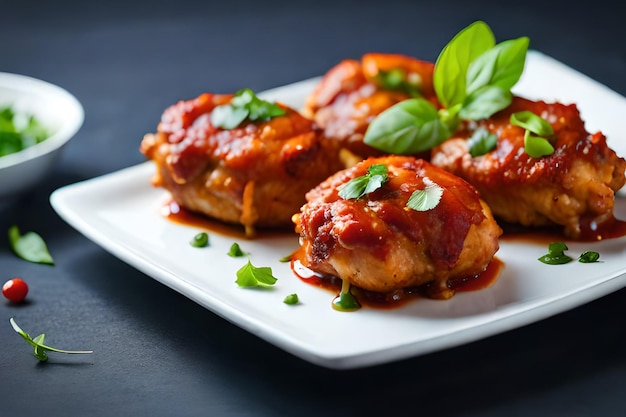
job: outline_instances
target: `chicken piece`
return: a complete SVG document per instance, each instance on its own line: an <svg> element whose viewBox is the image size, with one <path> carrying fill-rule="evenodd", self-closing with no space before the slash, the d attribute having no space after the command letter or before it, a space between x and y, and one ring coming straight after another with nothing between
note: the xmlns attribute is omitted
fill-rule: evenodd
<svg viewBox="0 0 626 417"><path fill-rule="evenodd" d="M234 95L219 95L206 93L192 100L178 102L165 111L155 134L146 134L141 143L140 150L149 159L155 162L158 170L152 180L153 185L165 188L170 192L173 200L185 209L228 223L244 225L247 235L253 236L255 228L292 227L291 217L305 203L304 194L321 181L344 166L339 161L337 145L322 138L321 131L313 126L313 122L292 109L277 103L287 113L268 121L244 122L232 130L224 130L211 125L211 112L216 106L230 103Z"/></svg>
<svg viewBox="0 0 626 417"><path fill-rule="evenodd" d="M404 156L386 156L369 158L330 177L307 194L307 202L294 220L301 237L301 248L297 257L304 266L317 273L338 277L361 289L384 293L431 283L428 294L434 298L450 298L455 292L447 286L448 280L475 276L485 270L499 248L498 238L502 231L493 218L489 209L480 199L475 189L465 181L420 159ZM372 164L385 164L388 170L388 180L378 189L358 199L343 199L338 193L338 187L365 174ZM430 181L443 188L443 193L440 202L431 210L419 211L407 207L408 200L414 191L423 190Z"/></svg>
<svg viewBox="0 0 626 417"><path fill-rule="evenodd" d="M363 56L361 61L350 59L344 60L329 70L306 100L303 115L313 118L324 131L326 137L339 141L345 149L356 155L357 159L369 156L380 156L381 152L363 142L364 134L371 121L384 110L399 102L415 96L422 96L437 103L432 83L434 64L403 55L393 54L371 53Z"/></svg>
<svg viewBox="0 0 626 417"><path fill-rule="evenodd" d="M527 100L516 96L511 105L491 118L477 123L457 132L453 137L434 149L431 156L432 163L465 179L473 185L490 207L495 217L507 222L530 226L562 226L564 235L569 238L597 240L602 238L602 224L613 221L614 193L625 184L626 161L607 146L606 139L602 133L591 134L587 132L576 106ZM524 129L510 124L510 114L526 110L530 111L550 122L555 134L555 152L551 155L538 158L529 156L524 150ZM483 127L498 137L496 148L483 156L473 157L469 154L467 139L477 127Z"/></svg>

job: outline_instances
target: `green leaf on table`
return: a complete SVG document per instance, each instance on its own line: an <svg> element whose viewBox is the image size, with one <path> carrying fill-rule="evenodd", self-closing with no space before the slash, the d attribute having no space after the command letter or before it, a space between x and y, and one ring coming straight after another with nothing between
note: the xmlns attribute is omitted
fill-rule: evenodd
<svg viewBox="0 0 626 417"><path fill-rule="evenodd" d="M34 232L28 232L22 235L19 230L18 226L14 225L9 228L8 235L10 244L12 249L16 255L25 260L30 262L54 265L54 261L48 250L47 245L40 235Z"/></svg>

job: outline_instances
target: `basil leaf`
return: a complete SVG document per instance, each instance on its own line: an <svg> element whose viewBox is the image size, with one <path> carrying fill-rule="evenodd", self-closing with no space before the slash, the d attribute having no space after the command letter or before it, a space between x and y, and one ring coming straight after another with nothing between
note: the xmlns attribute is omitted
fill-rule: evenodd
<svg viewBox="0 0 626 417"><path fill-rule="evenodd" d="M366 194L370 193L381 187L388 179L388 171L386 165L382 164L374 164L369 167L366 175L354 178L338 187L338 195L344 199L356 199L360 198Z"/></svg>
<svg viewBox="0 0 626 417"><path fill-rule="evenodd" d="M529 111L523 111L511 114L510 121L511 125L519 126L526 129L524 141L525 152L532 157L538 158L544 156L550 155L554 152L554 148L549 139L554 135L553 129L549 122L537 115Z"/></svg>
<svg viewBox="0 0 626 417"><path fill-rule="evenodd" d="M523 72L529 43L528 37L522 37L517 39L509 40L502 42L479 56L469 65L467 73L467 94L471 94L477 90L484 86L490 85L499 87L504 90L509 91L519 80Z"/></svg>
<svg viewBox="0 0 626 417"><path fill-rule="evenodd" d="M54 261L47 248L45 241L36 232L28 232L23 235L20 234L19 228L15 225L14 225L9 228L8 234L10 243L13 250L16 255L25 260L30 262L54 265Z"/></svg>
<svg viewBox="0 0 626 417"><path fill-rule="evenodd" d="M431 181L428 177L424 177L423 181L425 186L424 190L417 190L412 193L407 203L407 207L417 211L427 211L436 207L439 203L443 194L443 188Z"/></svg>
<svg viewBox="0 0 626 417"><path fill-rule="evenodd" d="M246 109L241 107L234 107L230 105L222 105L214 108L211 114L211 123L217 127L228 130L233 129L240 125L248 116L250 112Z"/></svg>
<svg viewBox="0 0 626 417"><path fill-rule="evenodd" d="M265 287L274 285L278 280L272 275L272 271L270 267L255 267L248 258L248 262L236 272L237 278L235 282L241 287L259 287L257 286Z"/></svg>
<svg viewBox="0 0 626 417"><path fill-rule="evenodd" d="M344 199L357 199L365 195L365 190L370 179L366 176L362 176L360 177L354 178L347 183L343 184L338 187L338 195Z"/></svg>
<svg viewBox="0 0 626 417"><path fill-rule="evenodd" d="M238 91L232 99L230 104L215 107L211 113L211 123L215 126L226 130L233 129L240 125L243 121L247 119L251 121L264 120L268 120L285 114L285 110L276 104L263 100L256 96L252 90L246 88Z"/></svg>
<svg viewBox="0 0 626 417"><path fill-rule="evenodd" d="M421 97L420 86L420 82L413 82L409 80L405 71L400 68L394 68L387 71L380 69L373 81L379 87L386 90L403 92L413 97Z"/></svg>
<svg viewBox="0 0 626 417"><path fill-rule="evenodd" d="M512 95L509 90L504 90L497 86L483 86L467 98L459 113L460 118L471 120L478 120L485 119L491 116L495 113L507 107L512 102Z"/></svg>
<svg viewBox="0 0 626 417"><path fill-rule="evenodd" d="M480 20L471 24L457 34L443 49L436 60L433 81L434 88L438 98L445 108L450 108L465 101L466 95L466 74L471 63L480 55L495 46L495 36L487 24Z"/></svg>
<svg viewBox="0 0 626 417"><path fill-rule="evenodd" d="M550 136L555 134L550 123L541 117L530 111L522 111L511 114L510 121L511 124L521 127L539 136Z"/></svg>
<svg viewBox="0 0 626 417"><path fill-rule="evenodd" d="M533 135L530 131L527 130L524 137L524 145L525 151L528 155L532 157L537 158L550 155L554 153L554 148L548 140L544 138L537 136Z"/></svg>
<svg viewBox="0 0 626 417"><path fill-rule="evenodd" d="M497 136L486 129L481 127L481 128L476 129L472 135L468 140L468 144L469 152L472 157L482 156L489 152L495 148L497 144Z"/></svg>
<svg viewBox="0 0 626 417"><path fill-rule="evenodd" d="M383 151L396 154L415 154L432 148L447 139L451 134L448 128L439 118L437 110L432 103L420 98L413 98L398 103L382 112L370 123L364 137L364 143Z"/></svg>

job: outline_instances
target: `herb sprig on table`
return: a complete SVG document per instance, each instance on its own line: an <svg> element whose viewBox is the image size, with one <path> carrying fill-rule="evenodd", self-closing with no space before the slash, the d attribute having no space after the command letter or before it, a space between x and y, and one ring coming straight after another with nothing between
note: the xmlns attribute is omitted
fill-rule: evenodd
<svg viewBox="0 0 626 417"><path fill-rule="evenodd" d="M34 356L40 361L47 361L48 357L47 352L54 352L68 354L90 354L94 351L88 350L64 350L51 347L44 344L45 334L41 334L33 338L27 333L19 327L13 318L11 318L10 322L14 330L29 344L34 347Z"/></svg>
<svg viewBox="0 0 626 417"><path fill-rule="evenodd" d="M23 234L22 235L17 225L14 225L9 228L8 233L9 242L14 253L21 258L30 262L54 265L54 261L49 251L45 242L41 236L35 232L30 231Z"/></svg>

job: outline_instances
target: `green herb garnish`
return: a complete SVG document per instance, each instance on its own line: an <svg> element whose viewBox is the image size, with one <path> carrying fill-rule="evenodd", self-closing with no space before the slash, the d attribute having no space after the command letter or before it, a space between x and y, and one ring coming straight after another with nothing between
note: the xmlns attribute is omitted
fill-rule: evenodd
<svg viewBox="0 0 626 417"><path fill-rule="evenodd" d="M584 251L580 256L578 260L579 262L584 263L592 263L599 262L599 258L600 256L598 252L592 251Z"/></svg>
<svg viewBox="0 0 626 417"><path fill-rule="evenodd" d="M254 287L269 287L273 285L277 282L277 278L272 275L272 271L270 267L255 267L248 258L248 262L236 272L237 278L235 282L241 287L249 288Z"/></svg>
<svg viewBox="0 0 626 417"><path fill-rule="evenodd" d="M497 136L484 128L480 127L481 128L476 129L472 135L468 140L468 146L470 155L473 157L481 156L486 154L495 148L497 144Z"/></svg>
<svg viewBox="0 0 626 417"><path fill-rule="evenodd" d="M197 234L196 234L190 242L189 242L191 246L196 247L204 247L208 246L209 242L209 235L205 232L201 232Z"/></svg>
<svg viewBox="0 0 626 417"><path fill-rule="evenodd" d="M299 298L297 294L295 293L288 295L284 298L283 302L286 304L291 305L295 305L299 303Z"/></svg>
<svg viewBox="0 0 626 417"><path fill-rule="evenodd" d="M222 105L215 107L211 114L211 122L214 126L228 130L233 129L240 125L244 120L257 121L265 121L285 114L285 110L276 104L259 98L252 90L245 88L237 92L232 99L230 104Z"/></svg>
<svg viewBox="0 0 626 417"><path fill-rule="evenodd" d="M400 68L395 68L387 71L381 70L375 75L374 83L383 89L387 90L403 92L413 97L421 97L422 95L420 91L420 79L413 80L409 79L406 71Z"/></svg>
<svg viewBox="0 0 626 417"><path fill-rule="evenodd" d="M50 136L50 132L45 129L34 116L16 113L11 107L0 108L0 156L3 156L20 151L41 142Z"/></svg>
<svg viewBox="0 0 626 417"><path fill-rule="evenodd" d="M338 187L338 195L344 199L357 199L362 197L367 194L372 192L381 187L388 179L388 171L386 165L382 164L373 164L368 169L366 175L361 176L354 178Z"/></svg>
<svg viewBox="0 0 626 417"><path fill-rule="evenodd" d="M8 229L8 236L10 244L15 254L26 261L45 264L54 265L54 261L48 250L45 242L40 235L32 231L21 235L19 229L15 224Z"/></svg>
<svg viewBox="0 0 626 417"><path fill-rule="evenodd" d="M231 246L227 254L231 257L242 257L246 255L247 254L243 252L238 243L234 242Z"/></svg>
<svg viewBox="0 0 626 417"><path fill-rule="evenodd" d="M364 138L366 144L383 151L396 154L413 154L428 150L449 138L456 129L461 120L481 120L508 106L512 99L511 89L520 78L524 68L529 40L526 36L496 44L494 34L486 23L477 21L459 32L444 48L437 59L433 76L433 81L436 94L444 108L438 109L430 102L422 98L414 98L398 103L378 115L369 126Z"/></svg>
<svg viewBox="0 0 626 417"><path fill-rule="evenodd" d="M405 155L418 153L432 148L451 136L450 126L444 121L433 104L423 98L412 98L400 102L388 108L379 114L369 125L364 138L365 143L375 148L392 153Z"/></svg>
<svg viewBox="0 0 626 417"><path fill-rule="evenodd" d="M423 180L425 187L423 190L417 190L412 193L407 203L407 207L417 211L427 211L436 207L439 203L443 194L443 188L431 181L428 177L424 177Z"/></svg>
<svg viewBox="0 0 626 417"><path fill-rule="evenodd" d="M351 294L350 289L350 283L346 280L342 280L342 287L339 295L333 300L332 305L333 309L346 312L358 310L361 306L355 297Z"/></svg>
<svg viewBox="0 0 626 417"><path fill-rule="evenodd" d="M40 361L46 361L48 358L47 351L69 354L90 354L94 352L90 350L82 350L78 351L66 350L59 349L44 345L45 334L41 334L33 339L23 330L16 323L13 318L10 318L10 322L14 330L19 334L25 339L27 343L34 347L34 354L36 358Z"/></svg>
<svg viewBox="0 0 626 417"><path fill-rule="evenodd" d="M544 263L552 265L556 265L565 264L571 262L573 259L564 253L568 248L565 243L561 242L553 242L549 244L549 245L547 254L540 257L538 260Z"/></svg>
<svg viewBox="0 0 626 417"><path fill-rule="evenodd" d="M550 142L551 137L553 137L554 132L549 122L537 115L529 111L523 111L511 114L510 121L511 124L525 129L524 144L525 152L532 157L538 158L544 156L550 155L554 152L554 148Z"/></svg>
<svg viewBox="0 0 626 417"><path fill-rule="evenodd" d="M279 262L283 263L287 263L290 262L293 256L293 252L292 254L286 255L279 259Z"/></svg>

